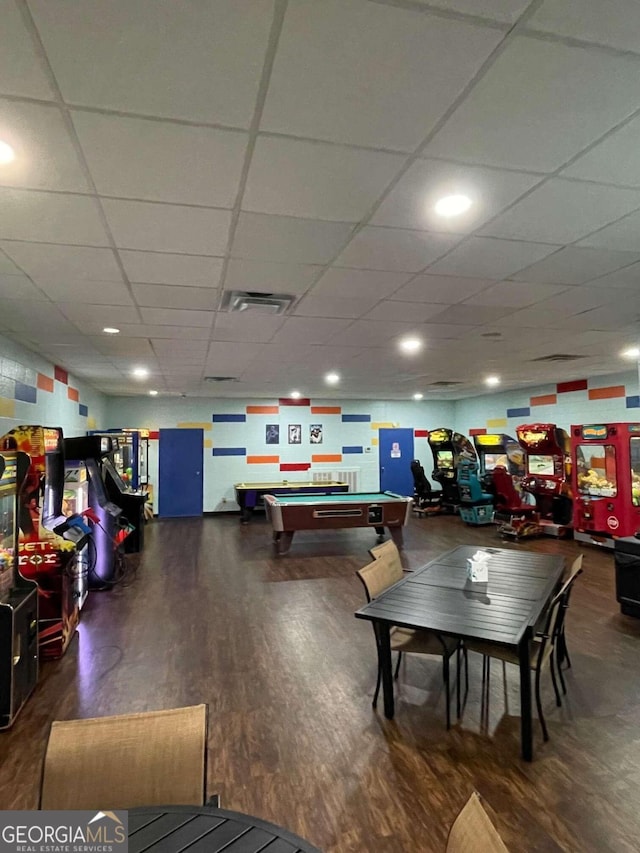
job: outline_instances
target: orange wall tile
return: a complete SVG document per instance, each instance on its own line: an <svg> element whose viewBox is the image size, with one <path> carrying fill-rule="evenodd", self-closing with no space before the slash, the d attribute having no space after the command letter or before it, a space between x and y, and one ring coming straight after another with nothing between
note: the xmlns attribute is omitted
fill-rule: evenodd
<svg viewBox="0 0 640 853"><path fill-rule="evenodd" d="M279 414L279 406L271 405L273 406L261 405L250 405L246 407L246 414Z"/></svg>
<svg viewBox="0 0 640 853"><path fill-rule="evenodd" d="M341 407L321 406L311 406L311 414L341 414L342 412Z"/></svg>
<svg viewBox="0 0 640 853"><path fill-rule="evenodd" d="M278 455L267 455L263 456L255 455L247 455L246 460L247 464L278 464L280 460Z"/></svg>
<svg viewBox="0 0 640 853"><path fill-rule="evenodd" d="M76 389L69 386L68 389L68 398L71 400L78 402L79 400L79 391Z"/></svg>
<svg viewBox="0 0 640 853"><path fill-rule="evenodd" d="M37 376L37 388L44 391L50 392L54 392L54 380L48 376L38 373Z"/></svg>
<svg viewBox="0 0 640 853"><path fill-rule="evenodd" d="M312 462L317 463L342 462L342 454L312 454Z"/></svg>
<svg viewBox="0 0 640 853"><path fill-rule="evenodd" d="M589 389L588 396L589 400L596 400L626 397L626 391L625 386L613 386L609 387Z"/></svg>
<svg viewBox="0 0 640 853"><path fill-rule="evenodd" d="M535 396L530 398L530 406L535 406L555 404L557 403L557 394L550 394L546 395Z"/></svg>

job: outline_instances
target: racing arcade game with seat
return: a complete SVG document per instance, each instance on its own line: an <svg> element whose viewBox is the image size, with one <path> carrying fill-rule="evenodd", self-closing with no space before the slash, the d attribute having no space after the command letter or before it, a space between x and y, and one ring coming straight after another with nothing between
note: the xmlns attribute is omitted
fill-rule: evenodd
<svg viewBox="0 0 640 853"><path fill-rule="evenodd" d="M431 448L434 460L434 470L432 474L432 479L439 483L442 489L441 507L455 513L460 505L460 493L457 480L459 462L464 458L475 460L476 456L474 448L468 438L448 428L439 428L429 432L428 441Z"/></svg>
<svg viewBox="0 0 640 853"><path fill-rule="evenodd" d="M525 515L531 517L536 511L535 505L524 500L521 485L522 478L525 474L524 451L517 440L505 434L483 434L474 436L474 444L478 454L480 469L480 478L484 491L493 495L494 503L494 520L510 523L514 517Z"/></svg>
<svg viewBox="0 0 640 853"><path fill-rule="evenodd" d="M522 489L535 497L538 532L561 538L569 536L572 528L573 505L571 487L571 457L570 438L565 430L553 424L541 424L519 425L516 430L519 442L525 453L526 474L522 481Z"/></svg>
<svg viewBox="0 0 640 853"><path fill-rule="evenodd" d="M460 516L465 523L472 525L480 525L492 523L494 514L492 494L484 491L478 474L479 468L477 460L461 457L457 469L457 478L460 496Z"/></svg>

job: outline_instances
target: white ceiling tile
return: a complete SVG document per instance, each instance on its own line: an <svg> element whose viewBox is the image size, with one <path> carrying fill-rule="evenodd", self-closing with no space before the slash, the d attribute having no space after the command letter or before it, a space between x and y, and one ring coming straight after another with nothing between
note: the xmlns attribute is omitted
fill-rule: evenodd
<svg viewBox="0 0 640 853"><path fill-rule="evenodd" d="M0 30L0 93L17 95L53 101L54 94L35 49L34 41L25 26L20 10L14 0L0 0L0 12L2 23Z"/></svg>
<svg viewBox="0 0 640 853"><path fill-rule="evenodd" d="M625 50L640 52L640 7L637 0L608 0L604 3L600 0L545 0L527 22L527 26L539 30Z"/></svg>
<svg viewBox="0 0 640 853"><path fill-rule="evenodd" d="M138 323L134 322L135 317L131 312L122 316L127 322L118 321L117 326L120 330L120 337L135 337L175 339L185 337L185 330L184 326L158 324ZM188 333L190 340L208 340L210 332L209 327L191 327ZM83 325L83 329L88 334L100 334L104 325L96 322L94 318Z"/></svg>
<svg viewBox="0 0 640 853"><path fill-rule="evenodd" d="M108 241L95 200L89 197L74 195L61 195L52 193L4 188L0 188L0 238L44 242L104 246L108 245Z"/></svg>
<svg viewBox="0 0 640 853"><path fill-rule="evenodd" d="M283 316L262 316L248 312L233 313L219 312L216 316L212 339L218 341L266 342L270 341L285 321Z"/></svg>
<svg viewBox="0 0 640 853"><path fill-rule="evenodd" d="M15 153L15 160L9 165L2 168L2 184L6 186L24 186L32 188L86 192L89 186L61 113L57 106L26 103L0 99L0 139L11 145Z"/></svg>
<svg viewBox="0 0 640 853"><path fill-rule="evenodd" d="M45 278L68 278L78 280L122 281L122 275L113 250L105 248L43 244L15 241L2 243L2 248L26 274L34 279Z"/></svg>
<svg viewBox="0 0 640 853"><path fill-rule="evenodd" d="M367 299L362 297L352 298L317 296L312 293L304 298L295 310L296 315L308 317L347 318L355 319L362 316L376 304L378 300L374 298Z"/></svg>
<svg viewBox="0 0 640 853"><path fill-rule="evenodd" d="M227 268L224 287L228 290L239 290L263 292L298 294L305 292L322 269L320 265L272 263L263 261L254 261L238 259L230 259Z"/></svg>
<svg viewBox="0 0 640 853"><path fill-rule="evenodd" d="M154 325L170 325L188 327L210 328L214 315L214 311L161 308L150 308L146 307L140 309L140 311L143 323Z"/></svg>
<svg viewBox="0 0 640 853"><path fill-rule="evenodd" d="M119 248L139 249L211 255L222 255L226 248L231 217L230 211L196 208L175 205L103 199L102 203L115 241Z"/></svg>
<svg viewBox="0 0 640 853"><path fill-rule="evenodd" d="M423 302L415 302L386 300L381 302L366 314L362 319L366 320L415 323L422 323L433 318L442 311L442 305Z"/></svg>
<svg viewBox="0 0 640 853"><path fill-rule="evenodd" d="M523 281L551 282L561 284L580 284L614 270L627 266L640 258L640 252L615 252L602 249L583 248L572 246L568 246L514 275L513 279Z"/></svg>
<svg viewBox="0 0 640 853"><path fill-rule="evenodd" d="M351 224L339 223L251 213L241 213L239 218L231 253L232 258L314 264L324 264L330 262L347 239L353 228Z"/></svg>
<svg viewBox="0 0 640 853"><path fill-rule="evenodd" d="M474 230L493 217L541 180L541 176L450 163L438 160L416 160L382 203L371 220L372 224L422 229L463 234ZM446 195L464 194L473 201L467 213L447 219L435 213L434 207L437 201Z"/></svg>
<svg viewBox="0 0 640 853"><path fill-rule="evenodd" d="M132 319L130 311L125 312L121 306L109 305L96 305L72 301L70 302L60 302L57 306L70 322L74 323L86 334L93 334L101 332L103 327L110 326L121 328L121 321L125 319Z"/></svg>
<svg viewBox="0 0 640 853"><path fill-rule="evenodd" d="M607 288L609 287L636 288L640 288L640 261L603 276L594 280L591 284Z"/></svg>
<svg viewBox="0 0 640 853"><path fill-rule="evenodd" d="M264 344L258 343L248 344L244 342L214 342L210 344L205 367L208 375L221 375L238 376L252 361L260 359L265 348ZM217 387L213 384L212 388Z"/></svg>
<svg viewBox="0 0 640 853"><path fill-rule="evenodd" d="M553 171L620 121L637 109L640 80L640 65L634 61L599 51L580 50L566 45L516 36L425 150L426 154L525 170Z"/></svg>
<svg viewBox="0 0 640 853"><path fill-rule="evenodd" d="M246 133L180 125L172 123L75 111L71 114L98 193L103 195L231 208L236 198L248 137Z"/></svg>
<svg viewBox="0 0 640 853"><path fill-rule="evenodd" d="M436 324L441 323L451 325L482 325L514 312L513 309L503 305L483 305L464 303L460 303L454 306L447 307L439 313L430 317L430 324Z"/></svg>
<svg viewBox="0 0 640 853"><path fill-rule="evenodd" d="M94 347L100 352L108 356L125 357L129 356L150 359L154 359L154 352L148 340L143 338L125 338L104 336L100 337L90 337Z"/></svg>
<svg viewBox="0 0 640 853"><path fill-rule="evenodd" d="M82 304L133 306L134 302L126 285L121 282L48 278L42 277L38 279L38 285L47 295L51 300L60 303L73 301Z"/></svg>
<svg viewBox="0 0 640 853"><path fill-rule="evenodd" d="M5 275L0 272L0 299L17 299L25 301L33 300L40 301L47 300L47 296L33 284L28 277L17 275Z"/></svg>
<svg viewBox="0 0 640 853"><path fill-rule="evenodd" d="M262 129L321 139L409 151L414 149L474 75L503 36L498 31L426 15L415 11L356 0L291 0L287 9L262 121Z"/></svg>
<svg viewBox="0 0 640 853"><path fill-rule="evenodd" d="M419 324L414 323L378 321L359 319L338 332L330 341L331 348L334 344L356 347L375 347L384 345L393 338L409 332L414 332Z"/></svg>
<svg viewBox="0 0 640 853"><path fill-rule="evenodd" d="M357 233L346 248L336 260L336 266L404 272L418 272L444 254L458 242L460 238L454 235L436 234L418 231L367 226Z"/></svg>
<svg viewBox="0 0 640 853"><path fill-rule="evenodd" d="M539 260L553 252L559 247L534 243L500 240L482 237L471 237L444 258L430 267L429 273L466 277L474 277L494 279L502 279Z"/></svg>
<svg viewBox="0 0 640 853"><path fill-rule="evenodd" d="M640 117L636 117L621 128L608 136L601 142L579 158L560 174L564 176L640 188Z"/></svg>
<svg viewBox="0 0 640 853"><path fill-rule="evenodd" d="M636 211L623 219L602 229L579 242L579 246L588 246L601 247L620 252L637 252L640 245L640 211Z"/></svg>
<svg viewBox="0 0 640 853"><path fill-rule="evenodd" d="M542 242L570 243L634 210L640 206L640 191L558 179L552 179L541 186L481 230L482 235L514 239L523 239Z"/></svg>
<svg viewBox="0 0 640 853"><path fill-rule="evenodd" d="M129 280L133 282L177 285L218 288L223 263L222 258L183 255L160 252L147 252L120 250L119 255Z"/></svg>
<svg viewBox="0 0 640 853"><path fill-rule="evenodd" d="M456 12L465 13L490 19L505 23L514 23L529 4L530 0L417 0L417 2L434 7Z"/></svg>
<svg viewBox="0 0 640 853"><path fill-rule="evenodd" d="M199 310L210 311L215 309L219 298L217 290L210 288L204 288L150 284L132 284L132 290L136 301L139 306L164 308L182 308L192 310Z"/></svg>
<svg viewBox="0 0 640 853"><path fill-rule="evenodd" d="M29 5L66 102L145 114L221 123L247 128L251 120L265 53L273 8L273 0L215 0L190 4L188 12L173 0L99 0L90 4L68 0L54 4L46 0L36 0Z"/></svg>
<svg viewBox="0 0 640 853"><path fill-rule="evenodd" d="M566 288L562 285L558 285L539 283L507 281L497 283L465 300L465 305L489 306L513 308L523 308L562 293Z"/></svg>
<svg viewBox="0 0 640 853"><path fill-rule="evenodd" d="M319 297L354 299L381 299L387 297L411 278L411 274L407 273L386 272L333 267L326 270L313 289L311 294L314 298Z"/></svg>
<svg viewBox="0 0 640 853"><path fill-rule="evenodd" d="M280 344L287 343L295 344L299 343L316 344L324 344L335 335L349 326L351 321L347 319L332 319L297 317L288 317L273 338L274 343Z"/></svg>
<svg viewBox="0 0 640 853"><path fill-rule="evenodd" d="M483 290L493 283L492 279L458 278L451 276L421 275L414 278L394 293L393 300L405 300L411 302L417 302L455 304Z"/></svg>
<svg viewBox="0 0 640 853"><path fill-rule="evenodd" d="M259 136L253 155L241 208L249 211L330 220L357 222L361 220L404 164L406 158L401 155L348 148L325 143Z"/></svg>
<svg viewBox="0 0 640 853"><path fill-rule="evenodd" d="M0 274L5 275L23 275L23 271L17 267L13 261L3 253L11 244L6 244L6 246L0 243Z"/></svg>
<svg viewBox="0 0 640 853"><path fill-rule="evenodd" d="M52 342L54 333L72 336L77 336L78 331L61 312L58 307L53 305L49 302L33 302L23 303L19 300L6 300L0 300L0 314L3 318L6 328L16 331L23 331L27 333L38 327L47 330L47 340Z"/></svg>

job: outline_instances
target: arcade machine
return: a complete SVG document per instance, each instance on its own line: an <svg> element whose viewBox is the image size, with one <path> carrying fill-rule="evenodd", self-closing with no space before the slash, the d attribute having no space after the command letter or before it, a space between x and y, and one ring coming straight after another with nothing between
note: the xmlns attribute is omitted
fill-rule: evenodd
<svg viewBox="0 0 640 853"><path fill-rule="evenodd" d="M566 431L553 424L520 425L516 430L519 443L525 452L526 473L521 484L523 491L532 495L535 499L537 525L531 525L531 533L539 532L560 538L570 535L571 530L573 506L571 486L571 457L570 438ZM539 526L540 532L533 529Z"/></svg>
<svg viewBox="0 0 640 853"><path fill-rule="evenodd" d="M22 577L18 570L19 527L18 522L19 509L18 498L20 486L30 464L29 457L23 453L5 450L0 456L0 729L9 728L36 685L38 677L38 595L36 583Z"/></svg>
<svg viewBox="0 0 640 853"><path fill-rule="evenodd" d="M432 479L439 483L442 489L441 504L443 508L453 512L457 511L460 504L460 496L457 479L458 465L463 459L476 460L476 454L473 446L467 437L463 435L446 428L439 428L429 432L428 439L434 459L434 470L432 474Z"/></svg>
<svg viewBox="0 0 640 853"><path fill-rule="evenodd" d="M477 461L466 458L460 458L457 469L457 480L460 497L460 503L459 512L462 519L465 523L473 525L480 525L492 523L494 514L493 494L484 491L479 476L479 466Z"/></svg>
<svg viewBox="0 0 640 853"><path fill-rule="evenodd" d="M79 617L79 590L82 584L81 571L77 562L77 552L87 543L91 530L79 515L67 517L62 512L64 481L64 462L61 429L36 426L20 426L9 431L0 441L0 448L24 451L31 459L19 493L19 571L24 578L38 585L38 642L39 654L42 659L54 659L62 656L75 632Z"/></svg>
<svg viewBox="0 0 640 853"><path fill-rule="evenodd" d="M88 585L90 589L100 590L109 589L118 579L120 572L118 547L126 535L127 525L123 518L122 509L111 500L106 488L101 465L101 457L112 452L112 439L108 436L92 435L64 439L64 452L70 468L84 468L88 485L88 503L95 516L93 534L94 554L89 556L88 577Z"/></svg>
<svg viewBox="0 0 640 853"><path fill-rule="evenodd" d="M97 430L89 431L87 435L109 435L115 439L112 461L122 480L134 491L140 490L144 491L149 484L148 471L149 445L149 431L144 429L115 429L111 430Z"/></svg>
<svg viewBox="0 0 640 853"><path fill-rule="evenodd" d="M571 426L571 444L573 468L574 514L574 539L610 548L614 547L615 539L634 536L640 528L640 424L630 423L612 423L614 424L576 425Z"/></svg>
<svg viewBox="0 0 640 853"><path fill-rule="evenodd" d="M84 516L89 508L89 487L86 469L82 466L76 465L65 460L63 503L62 508L65 516L76 515ZM88 578L93 558L93 541L88 540L85 546L77 552L78 574L78 585L77 592L79 609L83 607L89 590Z"/></svg>
<svg viewBox="0 0 640 853"><path fill-rule="evenodd" d="M94 452L98 461L109 500L116 504L122 511L123 518L127 520L133 529L124 541L125 553L137 553L143 550L145 517L144 507L148 497L146 491L132 487L124 477L130 477L126 470L122 472L124 463L133 458L129 453L133 444L129 445L127 437L137 435L139 431L130 431L126 433L94 433L86 438L94 439ZM125 445L121 444L122 435L124 435ZM100 445L102 439L106 440ZM136 447L142 446L136 443ZM129 448L125 454L125 448Z"/></svg>
<svg viewBox="0 0 640 853"><path fill-rule="evenodd" d="M494 521L510 522L515 516L524 515L531 516L535 511L535 506L526 502L521 489L521 481L525 474L524 451L517 440L505 434L481 434L473 437L479 460L479 476L484 491L493 495L494 505Z"/></svg>

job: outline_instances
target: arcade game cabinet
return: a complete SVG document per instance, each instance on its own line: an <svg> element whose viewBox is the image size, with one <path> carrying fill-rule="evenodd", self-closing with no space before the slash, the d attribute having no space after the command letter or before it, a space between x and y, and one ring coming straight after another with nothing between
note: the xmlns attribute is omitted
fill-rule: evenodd
<svg viewBox="0 0 640 853"><path fill-rule="evenodd" d="M89 508L88 478L84 466L79 466L65 460L64 487L62 509L65 516L77 514L83 516ZM87 540L87 542L77 554L78 572L78 607L82 608L87 597L89 588L88 579L93 559L93 550L94 540Z"/></svg>
<svg viewBox="0 0 640 853"><path fill-rule="evenodd" d="M54 659L62 656L75 632L79 617L78 603L81 571L77 563L77 550L86 544L90 529L79 516L64 517L62 510L64 479L64 464L61 429L36 426L20 426L9 431L0 441L0 448L20 450L30 456L30 464L19 491L19 571L26 580L35 581L38 587L38 640L39 654L42 659Z"/></svg>
<svg viewBox="0 0 640 853"><path fill-rule="evenodd" d="M103 432L86 436L94 441L92 452L100 467L103 480L109 500L122 509L122 515L133 529L124 541L124 549L126 553L139 553L144 547L145 503L148 497L145 491L133 488L121 475L123 460L133 458L122 451L130 445L121 445L121 434ZM138 435L136 431L123 434L131 436ZM125 470L124 475L128 476Z"/></svg>
<svg viewBox="0 0 640 853"><path fill-rule="evenodd" d="M442 489L441 506L455 513L460 504L460 495L457 481L458 463L464 459L476 460L476 454L473 446L469 440L463 435L446 428L439 428L429 432L428 441L431 448L434 460L434 470L432 474L432 479L439 483Z"/></svg>
<svg viewBox="0 0 640 853"><path fill-rule="evenodd" d="M573 469L574 513L574 539L613 549L615 539L634 536L640 528L640 423L614 423L613 424L575 425L571 426L571 442Z"/></svg>
<svg viewBox="0 0 640 853"><path fill-rule="evenodd" d="M479 459L479 476L484 491L493 495L495 512L494 520L510 523L514 517L523 515L530 516L536 511L534 503L528 503L524 498L530 496L522 494L521 481L525 474L524 451L517 440L505 434L483 434L474 436L474 443Z"/></svg>
<svg viewBox="0 0 640 853"><path fill-rule="evenodd" d="M459 512L462 519L465 523L473 525L480 525L492 523L494 514L493 495L484 491L478 474L479 466L477 461L461 457L457 469L457 479L460 497L460 505Z"/></svg>
<svg viewBox="0 0 640 853"><path fill-rule="evenodd" d="M84 468L88 485L88 503L97 520L93 529L93 554L89 553L88 580L89 588L99 590L109 589L118 579L120 571L118 556L118 547L128 524L123 519L122 509L110 499L105 486L100 461L102 454L109 454L112 449L112 441L110 437L92 435L64 439L64 451L69 467L75 469Z"/></svg>
<svg viewBox="0 0 640 853"><path fill-rule="evenodd" d="M0 729L6 729L12 725L17 715L36 685L38 677L38 594L36 584L20 575L18 568L19 509L18 496L20 486L30 464L29 457L23 453L4 450L0 456Z"/></svg>
<svg viewBox="0 0 640 853"><path fill-rule="evenodd" d="M535 497L537 521L542 533L560 538L570 535L572 522L573 505L571 487L571 459L570 438L566 431L553 424L530 424L516 427L518 440L525 453L526 474L522 481L522 489Z"/></svg>

